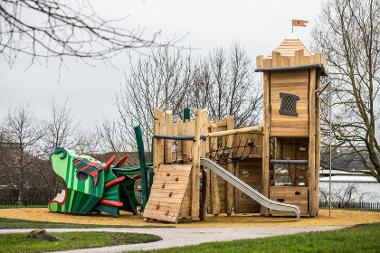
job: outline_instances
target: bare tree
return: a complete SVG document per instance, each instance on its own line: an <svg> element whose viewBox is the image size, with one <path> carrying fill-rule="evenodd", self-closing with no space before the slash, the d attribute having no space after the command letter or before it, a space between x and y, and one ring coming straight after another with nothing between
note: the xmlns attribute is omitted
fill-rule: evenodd
<svg viewBox="0 0 380 253"><path fill-rule="evenodd" d="M256 90L254 78L253 67L250 60L243 49L237 45L234 45L228 56L223 49L217 49L207 57L194 62L190 52L178 50L172 51L167 48L161 48L152 52L149 58L140 59L135 66L132 66L131 74L127 78L126 86L117 97L117 105L119 110L121 130L120 136L128 136L129 144L134 145L134 133L131 126L139 124L142 128L148 148L150 147L152 132L152 121L153 117L152 108L158 108L164 110L172 110L175 119L181 119L183 109L187 107L191 109L200 108L208 108L211 119L220 119L228 115L233 115L237 126L254 124L258 123L261 109L262 94Z"/></svg>
<svg viewBox="0 0 380 253"><path fill-rule="evenodd" d="M359 184L357 183L345 183L347 184L342 184L336 185L332 188L331 193L331 201L339 204L340 207L349 207L352 202L357 202L370 201L374 199L375 199L375 195L373 193L369 192L364 192L359 189ZM321 188L320 191L320 198L321 202L328 202L330 195L327 189Z"/></svg>
<svg viewBox="0 0 380 253"><path fill-rule="evenodd" d="M148 58L141 58L136 65L131 67L130 75L126 77L126 86L117 97L117 105L119 112L119 126L122 130L121 135L123 139L128 140L130 147L134 145L135 138L132 125L140 125L145 135L145 139L146 147L150 150L151 143L153 114L152 109L157 108L164 110L172 110L175 117L180 117L183 108L187 106L187 102L186 98L190 93L192 77L191 60L189 51L185 54L180 50L169 51L169 48L160 48L152 52Z"/></svg>
<svg viewBox="0 0 380 253"><path fill-rule="evenodd" d="M68 107L68 103L67 99L62 105L59 105L53 100L51 104L51 109L49 118L44 122L44 134L41 139L42 141L42 150L43 156L45 160L50 160L49 157L56 147L60 147L75 148L80 140L80 136L78 132L78 123L74 121L72 117L70 108Z"/></svg>
<svg viewBox="0 0 380 253"><path fill-rule="evenodd" d="M68 105L68 99L61 105L57 104L53 99L51 105L51 109L49 117L47 120L43 121L43 134L40 142L40 151L36 160L40 158L47 164L41 167L40 175L47 175L45 176L52 180L46 180L46 184L49 184L50 188L56 192L62 188L60 181L56 175L50 171L42 171L43 169L50 168L50 157L56 147L62 147L74 149L77 149L87 142L83 135L78 128L79 123L74 120L71 114L71 110Z"/></svg>
<svg viewBox="0 0 380 253"><path fill-rule="evenodd" d="M317 26L314 28L313 35L316 47L326 55L328 62L333 95L333 114L332 126L335 139L335 145L354 151L360 158L365 167L370 170L373 176L380 182L380 148L376 133L376 127L379 123L379 119L380 63L380 0L331 0L325 4ZM323 120L328 123L328 118L323 117Z"/></svg>
<svg viewBox="0 0 380 253"><path fill-rule="evenodd" d="M97 124L95 132L98 139L99 144L99 148L104 152L115 152L113 153L123 152L127 151L130 143L125 137L123 133L123 127L118 120L103 119L100 123Z"/></svg>
<svg viewBox="0 0 380 253"><path fill-rule="evenodd" d="M199 65L195 67L192 90L193 107L208 108L211 119L221 119L228 115L232 115L237 126L257 124L260 120L261 109L262 93L258 91L254 77L254 68L244 49L236 43L227 54L224 49L217 49L212 52L207 59L202 61Z"/></svg>
<svg viewBox="0 0 380 253"><path fill-rule="evenodd" d="M124 49L136 49L160 45L155 42L157 34L155 34L149 39L144 39L144 29L126 29L116 28L114 23L121 20L104 20L95 13L91 5L90 1L85 0L81 1L76 1L42 0L2 0L0 3L0 53L7 62L12 64L17 55L20 53L30 56L33 62L35 58L44 58L53 57L63 59L64 56L71 56L83 59L105 59L113 56Z"/></svg>
<svg viewBox="0 0 380 253"><path fill-rule="evenodd" d="M29 172L28 168L32 161L31 157L35 152L35 148L37 143L42 137L41 125L33 115L27 104L23 104L9 110L8 114L4 122L3 129L8 137L8 141L16 146L16 154L15 168L18 173L18 183L19 193L18 200L19 204L25 204L25 193L27 184L28 172Z"/></svg>

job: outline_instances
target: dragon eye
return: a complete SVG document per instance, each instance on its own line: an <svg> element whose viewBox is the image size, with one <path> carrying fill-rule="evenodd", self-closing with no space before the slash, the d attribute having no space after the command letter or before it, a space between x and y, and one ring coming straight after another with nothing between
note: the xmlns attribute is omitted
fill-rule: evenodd
<svg viewBox="0 0 380 253"><path fill-rule="evenodd" d="M84 181L88 178L88 174L84 172L78 171L77 172L77 178L82 181Z"/></svg>

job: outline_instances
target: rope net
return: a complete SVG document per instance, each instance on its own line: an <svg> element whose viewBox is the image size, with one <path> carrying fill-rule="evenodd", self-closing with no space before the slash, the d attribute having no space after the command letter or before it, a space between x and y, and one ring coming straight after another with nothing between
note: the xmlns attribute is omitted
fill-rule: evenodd
<svg viewBox="0 0 380 253"><path fill-rule="evenodd" d="M254 149L258 147L256 140L256 135L246 135L247 137L236 135L225 135L227 136L215 137L210 137L210 149L209 153L208 158L214 161L219 164L225 164L227 163L241 161L251 157L252 152L253 153Z"/></svg>

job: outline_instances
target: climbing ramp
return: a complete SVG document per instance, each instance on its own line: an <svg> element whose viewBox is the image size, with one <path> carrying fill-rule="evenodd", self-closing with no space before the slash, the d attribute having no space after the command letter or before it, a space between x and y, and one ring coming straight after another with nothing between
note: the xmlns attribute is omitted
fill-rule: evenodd
<svg viewBox="0 0 380 253"><path fill-rule="evenodd" d="M145 218L168 222L176 223L180 220L178 219L187 218L190 212L190 183L189 181L192 165L188 164L161 164L154 178L149 199L145 208L143 216Z"/></svg>

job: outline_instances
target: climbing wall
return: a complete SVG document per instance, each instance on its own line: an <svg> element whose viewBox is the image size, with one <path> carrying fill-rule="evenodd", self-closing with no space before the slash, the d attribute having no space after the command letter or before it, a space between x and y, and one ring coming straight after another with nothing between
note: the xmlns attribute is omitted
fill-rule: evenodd
<svg viewBox="0 0 380 253"><path fill-rule="evenodd" d="M186 218L190 212L190 204L189 197L190 183L189 185L190 174L192 166L189 164L162 164L155 175L149 198L143 214L144 218L152 219L169 222L176 223L182 218Z"/></svg>

